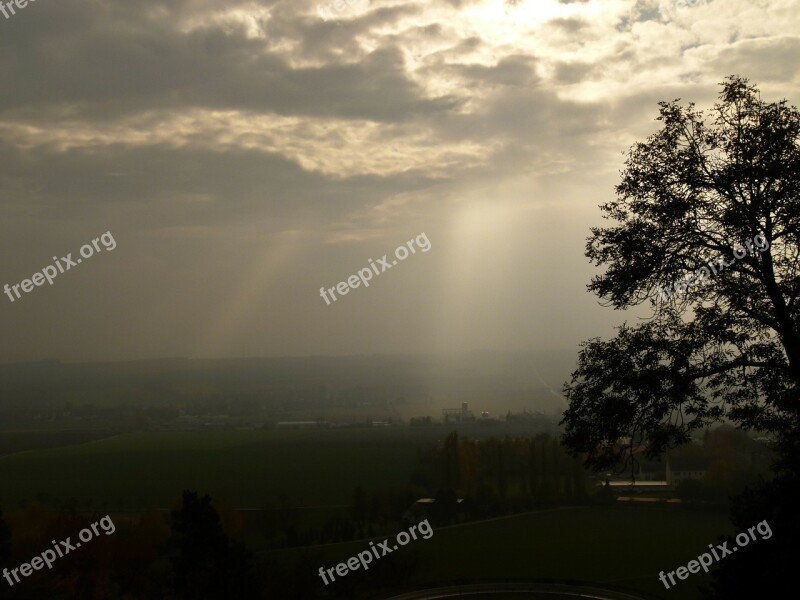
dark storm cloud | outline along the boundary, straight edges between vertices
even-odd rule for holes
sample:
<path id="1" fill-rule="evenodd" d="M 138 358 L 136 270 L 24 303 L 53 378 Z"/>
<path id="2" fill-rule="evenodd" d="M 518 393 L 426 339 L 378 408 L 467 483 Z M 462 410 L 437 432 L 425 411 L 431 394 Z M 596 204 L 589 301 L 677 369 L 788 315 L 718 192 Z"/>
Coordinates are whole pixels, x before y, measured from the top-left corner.
<path id="1" fill-rule="evenodd" d="M 37 6 L 37 11 L 14 23 L 0 39 L 0 55 L 5 56 L 0 77 L 5 84 L 0 89 L 0 111 L 23 108 L 34 112 L 65 104 L 85 118 L 109 119 L 147 110 L 196 107 L 269 111 L 285 115 L 309 115 L 391 121 L 411 119 L 414 115 L 437 114 L 455 107 L 454 98 L 429 99 L 405 74 L 403 57 L 397 48 L 383 47 L 356 61 L 346 57 L 321 67 L 292 68 L 288 54 L 268 50 L 268 44 L 298 33 L 305 40 L 317 39 L 319 31 L 339 29 L 316 18 L 288 20 L 283 9 L 265 25 L 266 38 L 249 38 L 243 27 L 224 30 L 217 26 L 203 26 L 184 33 L 178 29 L 182 13 L 211 7 L 207 2 L 180 2 L 176 5 L 154 2 L 89 2 L 67 0 Z M 330 58 L 337 37 L 352 40 L 352 32 L 336 32 L 322 52 L 322 42 L 302 45 L 313 59 L 315 49 L 320 56 Z M 385 10 L 352 26 L 370 29 L 410 10 Z M 228 11 L 238 4 L 246 8 L 251 2 L 229 2 L 224 5 Z"/>

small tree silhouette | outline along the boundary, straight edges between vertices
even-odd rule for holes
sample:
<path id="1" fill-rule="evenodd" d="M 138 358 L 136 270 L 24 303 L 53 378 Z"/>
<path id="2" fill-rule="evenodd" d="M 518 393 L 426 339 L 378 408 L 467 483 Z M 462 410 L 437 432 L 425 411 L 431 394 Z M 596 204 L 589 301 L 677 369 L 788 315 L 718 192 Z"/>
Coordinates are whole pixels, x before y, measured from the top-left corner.
<path id="1" fill-rule="evenodd" d="M 213 600 L 233 598 L 254 599 L 259 597 L 255 580 L 252 574 L 249 554 L 240 544 L 231 542 L 223 530 L 218 513 L 213 507 L 209 495 L 199 498 L 197 492 L 183 491 L 181 509 L 171 511 L 172 538 L 171 543 L 174 552 L 172 560 L 175 591 L 179 597 L 188 600 Z"/>

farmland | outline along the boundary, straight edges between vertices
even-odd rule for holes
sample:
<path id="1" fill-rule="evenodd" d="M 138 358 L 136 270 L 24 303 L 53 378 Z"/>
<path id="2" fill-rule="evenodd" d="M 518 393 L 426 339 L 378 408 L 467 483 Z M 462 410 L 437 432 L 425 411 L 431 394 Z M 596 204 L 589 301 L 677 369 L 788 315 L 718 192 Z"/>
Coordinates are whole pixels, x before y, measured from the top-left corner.
<path id="1" fill-rule="evenodd" d="M 431 539 L 414 541 L 383 561 L 414 559 L 418 567 L 408 589 L 422 589 L 451 582 L 464 583 L 509 580 L 554 580 L 588 582 L 640 591 L 667 599 L 693 600 L 699 597 L 697 586 L 707 581 L 707 576 L 702 572 L 666 591 L 658 579 L 660 570 L 671 571 L 694 558 L 721 534 L 732 532 L 725 515 L 675 510 L 582 507 L 556 509 L 476 523 L 447 527 L 435 531 Z M 316 578 L 316 568 L 334 566 L 368 547 L 366 540 L 327 546 L 313 551 L 313 562 L 306 567 L 309 578 Z M 283 562 L 302 555 L 304 551 L 293 549 L 267 553 L 262 560 Z M 364 573 L 357 571 L 348 575 L 340 584 L 351 585 L 360 580 Z M 367 582 L 374 584 L 374 578 L 367 578 Z"/>
<path id="2" fill-rule="evenodd" d="M 407 484 L 417 462 L 417 450 L 428 448 L 452 429 L 441 427 L 401 427 L 384 429 L 350 428 L 319 430 L 263 430 L 130 433 L 73 446 L 32 451 L 0 457 L 0 503 L 11 508 L 42 493 L 57 499 L 76 498 L 80 507 L 89 501 L 115 509 L 165 508 L 171 506 L 181 490 L 187 488 L 206 492 L 237 508 L 259 508 L 284 493 L 297 505 L 339 505 L 349 502 L 354 488 L 363 484 L 371 489 L 400 488 Z M 462 432 L 473 437 L 532 434 L 530 427 L 468 427 Z"/>
<path id="3" fill-rule="evenodd" d="M 54 506 L 74 497 L 77 509 L 133 512 L 174 507 L 183 488 L 208 493 L 229 508 L 258 509 L 274 506 L 281 495 L 293 506 L 306 506 L 298 525 L 318 527 L 333 514 L 347 515 L 356 485 L 375 490 L 403 490 L 420 463 L 419 455 L 444 438 L 453 427 L 422 427 L 160 432 L 127 433 L 58 448 L 36 449 L 0 457 L 0 504 L 10 510 L 40 499 Z M 262 525 L 242 527 L 238 533 L 254 553 L 261 577 L 277 586 L 279 577 L 289 577 L 291 593 L 310 598 L 378 598 L 409 590 L 454 583 L 535 580 L 590 582 L 684 600 L 699 598 L 696 587 L 707 579 L 700 573 L 668 592 L 657 579 L 659 570 L 669 571 L 687 563 L 730 527 L 725 515 L 687 510 L 627 507 L 564 507 L 438 529 L 430 540 L 418 540 L 375 565 L 369 573 L 354 572 L 333 588 L 319 589 L 318 567 L 331 567 L 366 548 L 366 540 L 278 550 L 264 542 Z M 477 438 L 535 434 L 527 424 L 459 425 L 460 436 Z"/>

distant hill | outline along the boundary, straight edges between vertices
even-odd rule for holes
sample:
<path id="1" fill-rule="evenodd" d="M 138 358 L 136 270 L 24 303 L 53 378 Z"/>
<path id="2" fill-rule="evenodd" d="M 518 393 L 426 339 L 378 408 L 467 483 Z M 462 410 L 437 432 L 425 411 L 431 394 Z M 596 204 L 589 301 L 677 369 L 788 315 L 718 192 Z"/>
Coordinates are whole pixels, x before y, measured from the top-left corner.
<path id="1" fill-rule="evenodd" d="M 475 352 L 446 356 L 404 355 L 326 356 L 224 359 L 170 358 L 123 362 L 64 363 L 55 360 L 0 365 L 0 408 L 50 406 L 71 403 L 147 405 L 190 402 L 197 398 L 244 397 L 285 403 L 308 402 L 323 404 L 347 399 L 377 402 L 445 404 L 463 401 L 476 402 L 496 412 L 522 409 L 553 411 L 564 405 L 559 390 L 574 366 L 576 351 L 509 353 Z"/>

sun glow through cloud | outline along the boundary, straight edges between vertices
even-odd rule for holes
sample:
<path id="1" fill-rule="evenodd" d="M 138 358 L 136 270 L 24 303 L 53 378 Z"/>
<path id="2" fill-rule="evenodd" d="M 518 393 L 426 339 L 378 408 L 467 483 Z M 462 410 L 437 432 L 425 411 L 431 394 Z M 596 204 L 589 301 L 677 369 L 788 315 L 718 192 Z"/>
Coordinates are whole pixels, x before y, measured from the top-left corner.
<path id="1" fill-rule="evenodd" d="M 180 355 L 259 354 L 349 352 L 445 348 L 525 346 L 556 337 L 576 343 L 587 328 L 606 326 L 584 288 L 591 272 L 582 253 L 587 228 L 598 224 L 598 206 L 613 197 L 625 150 L 657 129 L 658 101 L 681 97 L 706 107 L 714 103 L 720 80 L 731 73 L 750 78 L 768 98 L 798 99 L 799 0 L 568 0 L 358 0 L 324 21 L 316 7 L 331 0 L 250 0 L 155 2 L 61 0 L 3 23 L 18 33 L 0 38 L 6 61 L 0 72 L 0 134 L 5 174 L 0 174 L 4 256 L 15 257 L 11 278 L 24 278 L 45 245 L 68 248 L 74 242 L 65 221 L 119 231 L 121 262 L 129 239 L 157 239 L 157 246 L 145 247 L 98 287 L 127 290 L 130 340 L 105 331 L 83 349 L 83 358 L 95 358 L 98 347 L 119 348 L 117 356 L 145 356 L 154 348 Z M 432 241 L 430 255 L 332 307 L 323 303 L 316 290 L 355 268 L 373 253 L 424 230 Z M 30 334 L 32 320 L 22 317 L 8 329 L 23 348 L 5 353 L 28 357 L 47 347 L 51 356 L 73 356 L 71 347 L 46 331 Z M 330 333 L 311 342 L 300 317 L 305 306 L 319 307 L 318 326 Z M 65 285 L 50 290 L 54 304 L 81 308 L 76 290 Z M 369 330 L 355 328 L 346 317 L 361 299 Z M 100 308 L 112 309 L 103 292 L 87 283 Z M 74 329 L 90 329 L 91 317 L 76 315 Z M 172 311 L 186 297 L 190 310 Z"/>
<path id="2" fill-rule="evenodd" d="M 576 10 L 568 5 L 561 4 L 556 0 L 520 0 L 515 4 L 511 4 L 504 0 L 488 0 L 481 4 L 467 7 L 463 12 L 463 18 L 482 31 L 488 41 L 495 43 L 509 43 L 515 41 L 526 32 L 554 18 L 566 16 Z"/>

